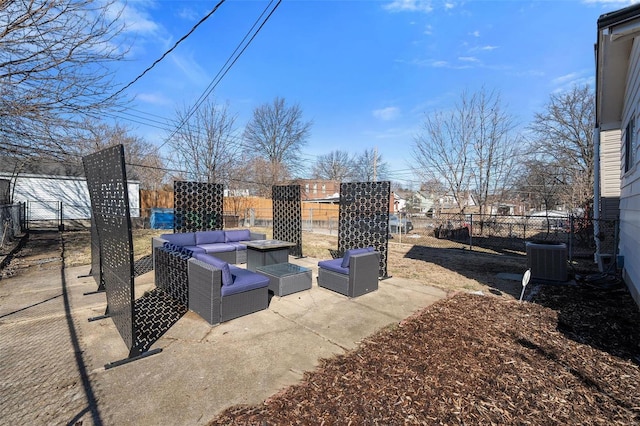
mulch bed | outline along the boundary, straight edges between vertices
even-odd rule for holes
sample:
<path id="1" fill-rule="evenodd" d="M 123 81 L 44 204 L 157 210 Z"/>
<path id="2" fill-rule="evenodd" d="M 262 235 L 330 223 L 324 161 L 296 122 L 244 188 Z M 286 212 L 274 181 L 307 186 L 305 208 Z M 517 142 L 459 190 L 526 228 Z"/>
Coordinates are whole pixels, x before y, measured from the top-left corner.
<path id="1" fill-rule="evenodd" d="M 461 293 L 433 305 L 396 326 L 378 333 L 365 341 L 354 351 L 322 361 L 318 369 L 306 374 L 300 384 L 287 388 L 258 406 L 235 406 L 221 413 L 210 425 L 247 424 L 279 425 L 290 424 L 597 424 L 640 424 L 640 369 L 638 365 L 640 334 L 638 309 L 626 289 L 617 285 L 598 286 L 593 284 L 589 286 L 543 286 L 535 292 L 533 303 L 520 303 L 502 298 Z"/>

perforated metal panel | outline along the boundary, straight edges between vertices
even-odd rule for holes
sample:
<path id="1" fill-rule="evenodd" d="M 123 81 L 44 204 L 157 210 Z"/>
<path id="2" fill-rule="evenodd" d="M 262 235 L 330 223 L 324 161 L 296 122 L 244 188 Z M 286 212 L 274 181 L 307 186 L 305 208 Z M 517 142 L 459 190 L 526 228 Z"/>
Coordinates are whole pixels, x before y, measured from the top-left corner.
<path id="1" fill-rule="evenodd" d="M 341 256 L 348 249 L 372 246 L 380 253 L 379 277 L 387 277 L 388 228 L 389 217 L 390 181 L 382 182 L 363 182 L 341 183 L 340 188 L 338 251 Z"/>
<path id="2" fill-rule="evenodd" d="M 289 185 L 287 186 L 272 186 L 273 216 L 273 235 L 274 239 L 295 243 L 297 245 L 289 248 L 289 254 L 302 258 L 302 231 L 300 185 Z"/>
<path id="3" fill-rule="evenodd" d="M 124 150 L 122 145 L 117 145 L 84 157 L 83 161 L 92 207 L 92 212 L 99 242 L 102 266 L 101 271 L 107 297 L 108 312 L 132 355 L 136 355 L 136 333 L 134 323 L 134 294 L 133 255 L 128 195 L 124 158 Z"/>
<path id="4" fill-rule="evenodd" d="M 177 181 L 174 184 L 174 232 L 178 233 L 211 230 L 218 230 L 223 229 L 223 184 Z"/>

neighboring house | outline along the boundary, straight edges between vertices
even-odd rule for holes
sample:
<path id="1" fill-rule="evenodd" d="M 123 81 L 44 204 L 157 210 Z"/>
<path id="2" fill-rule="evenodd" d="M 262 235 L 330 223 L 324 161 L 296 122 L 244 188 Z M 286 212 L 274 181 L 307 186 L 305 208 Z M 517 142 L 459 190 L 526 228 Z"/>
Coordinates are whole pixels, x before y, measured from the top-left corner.
<path id="1" fill-rule="evenodd" d="M 331 198 L 335 194 L 340 192 L 340 182 L 331 180 L 313 179 L 297 179 L 292 182 L 292 184 L 297 184 L 301 186 L 301 200 L 317 200 Z"/>
<path id="2" fill-rule="evenodd" d="M 637 254 L 640 250 L 640 167 L 639 163 L 640 97 L 640 3 L 626 8 L 600 16 L 597 23 L 598 31 L 596 49 L 596 112 L 595 153 L 594 218 L 599 219 L 619 219 L 618 267 L 622 267 L 622 276 L 636 302 L 640 305 L 640 258 Z M 597 250 L 596 256 L 617 254 L 613 253 L 600 253 L 599 239 L 595 238 Z M 594 226 L 595 235 L 599 235 L 598 223 L 596 219 Z"/>
<path id="3" fill-rule="evenodd" d="M 412 197 L 412 203 L 414 208 L 418 210 L 419 213 L 426 215 L 430 213 L 432 214 L 435 206 L 436 201 L 433 194 L 428 194 L 424 192 L 420 191 L 416 191 Z"/>
<path id="4" fill-rule="evenodd" d="M 391 198 L 391 206 L 390 211 L 395 213 L 404 212 L 406 209 L 406 199 L 404 195 L 396 191 L 392 191 Z"/>
<path id="5" fill-rule="evenodd" d="M 9 181 L 9 191 L 14 203 L 22 202 L 26 204 L 28 211 L 33 214 L 27 220 L 59 220 L 60 208 L 62 208 L 62 220 L 82 220 L 91 218 L 91 208 L 88 190 L 83 169 L 79 167 L 47 161 L 40 161 L 22 167 L 20 173 L 15 174 L 15 163 L 12 159 L 0 158 L 0 180 Z M 131 217 L 140 217 L 139 182 L 129 181 L 128 186 L 128 193 Z"/>

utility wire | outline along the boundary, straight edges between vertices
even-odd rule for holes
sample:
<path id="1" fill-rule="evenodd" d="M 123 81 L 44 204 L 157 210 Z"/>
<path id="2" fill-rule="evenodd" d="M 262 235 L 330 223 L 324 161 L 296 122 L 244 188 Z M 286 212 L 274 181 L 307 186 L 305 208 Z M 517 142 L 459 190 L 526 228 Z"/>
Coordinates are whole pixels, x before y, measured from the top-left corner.
<path id="1" fill-rule="evenodd" d="M 256 20 L 245 36 L 240 42 L 212 81 L 187 114 L 181 121 L 179 125 L 171 134 L 157 149 L 159 150 L 164 146 L 177 134 L 205 100 L 217 86 L 231 68 L 245 51 L 281 3 L 281 0 L 279 0 L 248 41 L 236 56 L 236 53 L 253 30 L 269 8 L 273 4 L 273 0 L 265 8 L 260 16 Z"/>
<path id="2" fill-rule="evenodd" d="M 206 15 L 198 22 L 183 36 L 168 50 L 159 58 L 156 60 L 147 68 L 133 80 L 110 96 L 106 101 L 110 100 L 123 92 L 135 83 L 160 62 L 170 53 L 182 42 L 186 39 L 219 8 L 226 0 L 220 0 L 218 4 Z"/>

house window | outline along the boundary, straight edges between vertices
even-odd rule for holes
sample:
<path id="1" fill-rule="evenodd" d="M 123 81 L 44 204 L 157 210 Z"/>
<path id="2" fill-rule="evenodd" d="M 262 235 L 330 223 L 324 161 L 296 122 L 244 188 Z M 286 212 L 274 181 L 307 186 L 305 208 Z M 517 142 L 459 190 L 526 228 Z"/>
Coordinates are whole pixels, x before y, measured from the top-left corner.
<path id="1" fill-rule="evenodd" d="M 317 193 L 317 183 L 314 183 L 313 186 L 313 194 L 316 195 Z"/>
<path id="2" fill-rule="evenodd" d="M 634 120 L 632 117 L 626 127 L 625 136 L 625 172 L 627 172 L 634 166 L 635 162 L 635 157 L 634 124 Z"/>

